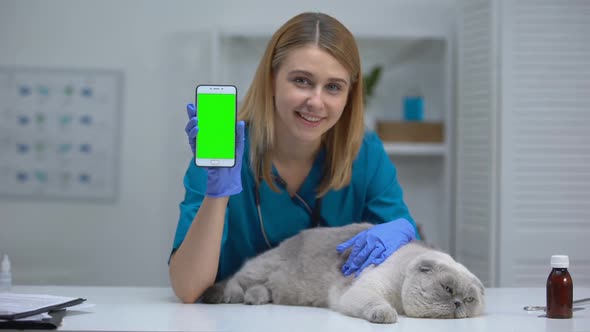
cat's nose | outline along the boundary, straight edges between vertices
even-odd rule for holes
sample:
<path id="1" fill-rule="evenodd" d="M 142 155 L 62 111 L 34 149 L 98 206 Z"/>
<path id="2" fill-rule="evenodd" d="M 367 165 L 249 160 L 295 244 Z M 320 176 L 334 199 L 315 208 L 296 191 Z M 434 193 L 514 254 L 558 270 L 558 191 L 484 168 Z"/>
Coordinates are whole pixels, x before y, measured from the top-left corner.
<path id="1" fill-rule="evenodd" d="M 461 301 L 455 300 L 454 303 L 457 309 L 458 308 L 461 306 L 461 303 L 462 305 Z"/>

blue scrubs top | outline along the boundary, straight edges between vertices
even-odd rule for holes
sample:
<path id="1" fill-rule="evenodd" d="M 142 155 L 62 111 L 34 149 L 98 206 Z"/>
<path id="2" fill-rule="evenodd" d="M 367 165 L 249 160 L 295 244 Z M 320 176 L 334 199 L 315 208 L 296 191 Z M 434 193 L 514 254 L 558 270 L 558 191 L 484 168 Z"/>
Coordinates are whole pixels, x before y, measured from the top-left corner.
<path id="1" fill-rule="evenodd" d="M 340 226 L 356 222 L 366 221 L 377 224 L 404 217 L 416 227 L 403 198 L 402 190 L 398 182 L 395 168 L 385 151 L 382 143 L 374 132 L 366 131 L 359 154 L 353 163 L 351 184 L 337 191 L 331 190 L 322 198 L 321 209 L 321 219 L 329 226 Z M 249 142 L 247 129 L 241 174 L 243 191 L 230 197 L 225 218 L 217 280 L 225 279 L 237 271 L 247 259 L 269 249 L 263 235 L 256 204 L 256 187 L 249 161 Z M 279 186 L 280 192 L 273 191 L 266 182 L 262 181 L 259 188 L 260 202 L 264 230 L 272 246 L 276 246 L 282 241 L 312 226 L 311 210 L 316 204 L 315 189 L 321 181 L 322 168 L 325 152 L 321 150 L 296 196 L 291 197 L 284 186 Z M 173 252 L 180 246 L 205 196 L 207 184 L 207 171 L 194 165 L 194 158 L 190 163 L 184 178 L 185 197 L 180 206 L 180 216 L 177 227 L 173 247 Z"/>

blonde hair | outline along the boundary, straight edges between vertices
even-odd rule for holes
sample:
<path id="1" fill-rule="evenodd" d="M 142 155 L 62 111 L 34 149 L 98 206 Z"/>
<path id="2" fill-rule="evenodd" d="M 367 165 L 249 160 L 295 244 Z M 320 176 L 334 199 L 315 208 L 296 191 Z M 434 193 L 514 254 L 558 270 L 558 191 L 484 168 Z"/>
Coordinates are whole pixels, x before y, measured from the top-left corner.
<path id="1" fill-rule="evenodd" d="M 326 150 L 326 156 L 322 180 L 319 186 L 317 196 L 323 196 L 330 190 L 339 190 L 351 182 L 352 166 L 360 148 L 364 133 L 363 86 L 359 52 L 354 37 L 348 29 L 333 17 L 320 13 L 302 13 L 292 18 L 277 30 L 269 42 L 241 107 L 239 118 L 248 124 L 250 136 L 250 161 L 257 185 L 263 179 L 270 185 L 272 189 L 278 191 L 273 179 L 271 158 L 267 152 L 272 148 L 275 140 L 273 88 L 273 76 L 291 51 L 309 45 L 313 45 L 330 54 L 347 69 L 351 76 L 351 85 L 346 105 L 340 119 L 323 137 L 323 144 Z"/>

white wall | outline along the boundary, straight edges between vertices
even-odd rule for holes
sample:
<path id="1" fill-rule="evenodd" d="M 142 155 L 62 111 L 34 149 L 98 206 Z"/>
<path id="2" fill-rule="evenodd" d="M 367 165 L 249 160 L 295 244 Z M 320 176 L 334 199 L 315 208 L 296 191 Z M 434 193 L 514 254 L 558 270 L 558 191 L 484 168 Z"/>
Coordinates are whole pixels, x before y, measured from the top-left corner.
<path id="1" fill-rule="evenodd" d="M 320 1 L 304 0 L 295 2 L 230 0 L 224 1 L 21 1 L 0 0 L 0 66 L 27 66 L 59 68 L 121 69 L 125 75 L 122 122 L 121 149 L 118 200 L 114 203 L 88 203 L 61 201 L 21 200 L 0 198 L 0 252 L 8 253 L 13 262 L 13 276 L 15 284 L 133 285 L 168 285 L 167 262 L 178 217 L 178 205 L 183 195 L 182 178 L 190 156 L 184 132 L 186 103 L 191 101 L 194 86 L 186 86 L 186 90 L 170 92 L 169 85 L 178 86 L 170 78 L 171 59 L 190 62 L 191 59 L 174 58 L 175 50 L 167 49 L 175 35 L 184 35 L 213 26 L 232 26 L 267 25 L 276 28 L 290 17 L 302 11 L 321 11 L 334 15 L 354 32 L 377 31 L 381 29 L 403 29 L 405 22 L 422 21 L 445 30 L 453 25 L 454 0 L 435 1 Z M 404 174 L 400 169 L 400 179 L 404 184 Z"/>

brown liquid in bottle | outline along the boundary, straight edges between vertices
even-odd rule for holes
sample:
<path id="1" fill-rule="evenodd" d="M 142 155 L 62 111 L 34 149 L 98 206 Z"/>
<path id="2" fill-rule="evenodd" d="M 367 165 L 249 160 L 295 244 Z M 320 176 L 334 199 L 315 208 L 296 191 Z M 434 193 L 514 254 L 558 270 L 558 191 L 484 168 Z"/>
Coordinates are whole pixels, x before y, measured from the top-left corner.
<path id="1" fill-rule="evenodd" d="M 552 256 L 551 262 L 552 270 L 547 279 L 547 293 L 546 314 L 548 318 L 572 318 L 573 296 L 573 281 L 568 271 L 569 261 L 568 256 L 561 256 Z"/>

